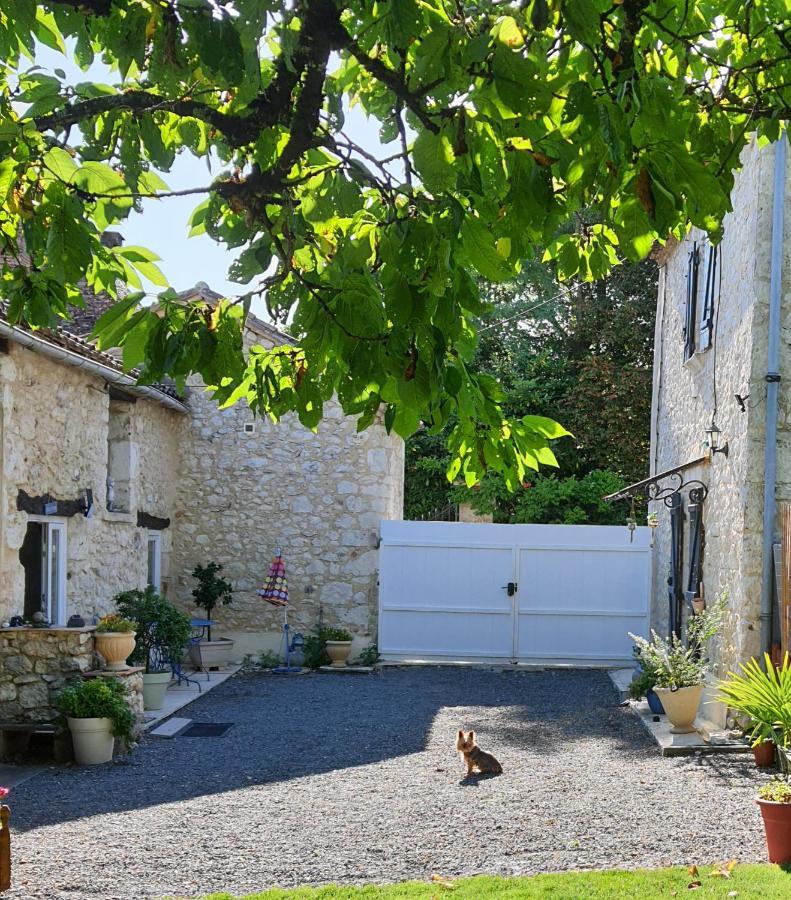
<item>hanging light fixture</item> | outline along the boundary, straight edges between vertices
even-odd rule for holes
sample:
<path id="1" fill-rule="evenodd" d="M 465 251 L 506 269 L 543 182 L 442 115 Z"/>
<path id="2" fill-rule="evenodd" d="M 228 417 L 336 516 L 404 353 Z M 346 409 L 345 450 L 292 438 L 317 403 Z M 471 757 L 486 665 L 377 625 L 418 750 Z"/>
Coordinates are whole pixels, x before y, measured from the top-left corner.
<path id="1" fill-rule="evenodd" d="M 717 426 L 713 419 L 711 425 L 706 429 L 705 433 L 707 437 L 707 444 L 711 454 L 722 453 L 727 457 L 729 452 L 729 445 L 727 441 L 720 447 L 722 432 Z"/>

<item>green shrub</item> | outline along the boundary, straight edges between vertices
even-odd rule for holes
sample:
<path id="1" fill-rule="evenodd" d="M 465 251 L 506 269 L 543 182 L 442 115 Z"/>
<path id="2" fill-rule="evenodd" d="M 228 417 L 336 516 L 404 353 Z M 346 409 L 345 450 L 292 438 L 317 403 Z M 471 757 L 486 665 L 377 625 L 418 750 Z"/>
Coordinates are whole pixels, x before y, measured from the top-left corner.
<path id="1" fill-rule="evenodd" d="M 117 595 L 114 599 L 116 606 L 121 614 L 135 620 L 138 624 L 138 630 L 135 649 L 130 659 L 132 663 L 144 666 L 147 674 L 157 670 L 163 670 L 161 663 L 165 660 L 180 659 L 190 638 L 192 630 L 189 617 L 181 612 L 150 585 L 144 591 L 132 590 Z M 155 660 L 156 655 L 162 660 Z"/>
<path id="2" fill-rule="evenodd" d="M 791 785 L 780 777 L 770 782 L 761 786 L 758 792 L 758 797 L 763 800 L 780 803 L 791 803 Z"/>
<path id="3" fill-rule="evenodd" d="M 126 618 L 118 614 L 110 614 L 101 618 L 97 624 L 96 631 L 100 633 L 128 633 L 136 631 L 138 627 L 137 621 Z"/>
<path id="4" fill-rule="evenodd" d="M 750 717 L 750 737 L 754 747 L 764 741 L 770 740 L 782 746 L 788 746 L 791 739 L 791 662 L 786 652 L 782 665 L 778 668 L 773 665 L 769 654 L 764 654 L 764 668 L 754 657 L 745 665 L 740 665 L 743 674 L 729 673 L 726 679 L 719 683 L 717 699 L 736 711 Z"/>
<path id="5" fill-rule="evenodd" d="M 64 688 L 56 698 L 56 707 L 63 716 L 74 718 L 108 718 L 112 720 L 112 730 L 114 735 L 129 743 L 135 719 L 127 702 L 127 692 L 121 683 L 115 678 L 96 677 L 91 679 L 82 680 Z"/>
<path id="6" fill-rule="evenodd" d="M 326 644 L 327 640 L 336 641 L 352 641 L 352 635 L 344 629 L 328 626 L 317 629 L 315 633 L 306 637 L 303 649 L 304 655 L 304 663 L 306 667 L 314 669 L 330 664 L 330 659 L 326 651 Z"/>
<path id="7" fill-rule="evenodd" d="M 259 653 L 258 665 L 264 668 L 273 668 L 279 666 L 281 661 L 279 655 L 270 650 L 266 650 Z"/>
<path id="8" fill-rule="evenodd" d="M 370 667 L 375 666 L 379 659 L 379 654 L 377 645 L 374 643 L 363 649 L 359 655 L 357 662 L 361 665 Z"/>

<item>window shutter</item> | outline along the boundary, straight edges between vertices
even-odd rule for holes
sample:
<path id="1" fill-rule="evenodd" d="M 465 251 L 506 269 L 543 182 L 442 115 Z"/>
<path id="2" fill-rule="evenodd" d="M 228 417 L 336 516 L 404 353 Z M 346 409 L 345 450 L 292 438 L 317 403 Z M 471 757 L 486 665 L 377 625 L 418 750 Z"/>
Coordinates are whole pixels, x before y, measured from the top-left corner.
<path id="1" fill-rule="evenodd" d="M 689 359 L 695 352 L 695 334 L 697 318 L 697 304 L 699 257 L 698 247 L 695 243 L 689 255 L 687 279 L 687 290 L 684 333 L 684 360 Z"/>
<path id="2" fill-rule="evenodd" d="M 710 245 L 708 249 L 705 282 L 705 286 L 700 325 L 700 350 L 706 350 L 711 346 L 713 333 L 715 309 L 715 298 L 718 281 L 718 247 Z"/>

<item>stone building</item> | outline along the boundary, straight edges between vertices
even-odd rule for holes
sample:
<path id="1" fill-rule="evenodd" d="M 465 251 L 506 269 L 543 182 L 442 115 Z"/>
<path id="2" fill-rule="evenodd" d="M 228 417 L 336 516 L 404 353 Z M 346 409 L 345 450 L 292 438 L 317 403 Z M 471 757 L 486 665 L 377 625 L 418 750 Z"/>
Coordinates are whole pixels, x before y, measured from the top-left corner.
<path id="1" fill-rule="evenodd" d="M 89 295 L 87 308 L 61 329 L 31 331 L 0 319 L 0 622 L 41 611 L 52 624 L 64 627 L 74 613 L 87 622 L 111 610 L 115 593 L 153 583 L 193 616 L 191 572 L 198 562 L 220 561 L 235 590 L 233 604 L 217 611 L 217 634 L 237 639 L 236 656 L 279 646 L 282 615 L 256 597 L 276 547 L 282 547 L 290 583 L 293 627 L 306 632 L 320 620 L 352 630 L 358 649 L 376 639 L 378 525 L 381 519 L 402 516 L 403 444 L 377 423 L 361 435 L 333 404 L 315 434 L 290 417 L 278 424 L 254 419 L 243 402 L 222 412 L 195 381 L 180 398 L 170 386 L 138 386 L 113 355 L 97 351 L 86 338 L 104 304 Z M 251 315 L 246 327 L 246 343 L 280 344 L 290 339 Z M 13 650 L 8 630 L 0 631 L 0 662 Z M 29 664 L 14 659 L 23 679 L 34 674 L 36 649 Z M 203 285 L 190 292 L 211 301 L 217 297 Z M 0 683 L 0 720 L 3 702 L 17 702 Z"/>
<path id="2" fill-rule="evenodd" d="M 732 212 L 725 217 L 723 241 L 714 248 L 703 233 L 693 228 L 684 241 L 668 243 L 657 255 L 660 271 L 656 328 L 650 471 L 653 482 L 640 490 L 656 498 L 650 507 L 656 514 L 652 623 L 659 632 L 680 631 L 692 608 L 691 599 L 701 596 L 710 604 L 719 596 L 727 596 L 727 623 L 713 650 L 717 676 L 765 649 L 786 649 L 783 624 L 789 567 L 781 548 L 786 504 L 791 498 L 791 397 L 784 381 L 791 368 L 791 170 L 784 142 L 760 148 L 754 143 L 745 149 L 732 196 Z M 708 715 L 715 716 L 718 705 L 711 704 Z"/>

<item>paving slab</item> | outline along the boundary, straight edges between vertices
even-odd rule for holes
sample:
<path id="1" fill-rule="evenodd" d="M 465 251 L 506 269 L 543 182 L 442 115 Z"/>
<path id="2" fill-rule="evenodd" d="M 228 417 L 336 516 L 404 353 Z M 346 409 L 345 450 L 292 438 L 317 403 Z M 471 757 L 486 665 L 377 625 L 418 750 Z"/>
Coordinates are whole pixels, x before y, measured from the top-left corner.
<path id="1" fill-rule="evenodd" d="M 221 671 L 211 671 L 208 676 L 205 672 L 195 672 L 189 673 L 190 682 L 183 682 L 179 685 L 174 681 L 168 688 L 162 709 L 146 711 L 144 715 L 145 719 L 143 729 L 148 732 L 158 723 L 170 718 L 173 714 L 212 690 L 219 685 L 226 681 L 238 672 L 241 666 L 234 664 Z"/>
<path id="2" fill-rule="evenodd" d="M 324 666 L 319 667 L 319 671 L 334 674 L 369 674 L 374 671 L 374 667 L 360 666 L 353 666 L 340 667 Z"/>
<path id="3" fill-rule="evenodd" d="M 740 735 L 733 732 L 717 729 L 710 723 L 700 718 L 696 719 L 696 731 L 686 734 L 676 734 L 671 732 L 671 726 L 666 716 L 653 713 L 645 700 L 628 702 L 646 730 L 660 749 L 662 756 L 682 756 L 700 753 L 750 753 L 749 743 Z"/>
<path id="4" fill-rule="evenodd" d="M 150 730 L 150 734 L 155 737 L 166 738 L 174 738 L 182 732 L 192 724 L 192 719 L 174 716 L 158 725 L 156 728 Z"/>

